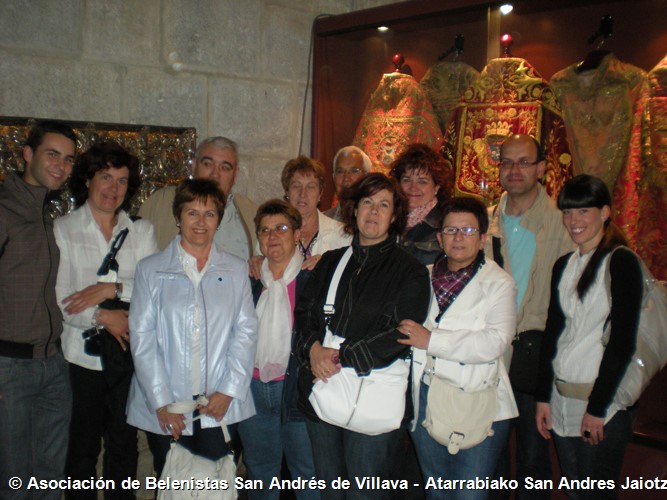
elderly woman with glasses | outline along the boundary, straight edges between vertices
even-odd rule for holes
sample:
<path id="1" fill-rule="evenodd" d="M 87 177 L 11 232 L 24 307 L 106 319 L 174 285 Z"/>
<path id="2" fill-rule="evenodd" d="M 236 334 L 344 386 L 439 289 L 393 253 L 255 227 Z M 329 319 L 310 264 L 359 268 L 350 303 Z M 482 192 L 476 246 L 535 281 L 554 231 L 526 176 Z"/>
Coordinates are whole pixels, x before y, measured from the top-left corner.
<path id="1" fill-rule="evenodd" d="M 403 320 L 398 328 L 405 336 L 397 342 L 414 347 L 413 390 L 416 417 L 412 426 L 412 436 L 424 479 L 439 477 L 455 480 L 465 480 L 492 476 L 510 427 L 510 420 L 518 415 L 508 376 L 502 358 L 514 334 L 516 313 L 515 297 L 516 291 L 513 279 L 494 262 L 486 259 L 483 250 L 489 218 L 485 206 L 476 199 L 458 197 L 450 200 L 442 206 L 441 229 L 436 236 L 442 251 L 432 266 L 431 279 L 433 298 L 428 319 L 424 326 L 410 320 Z M 460 450 L 449 434 L 444 441 L 437 433 L 437 401 L 452 392 L 481 395 L 489 405 L 488 418 L 491 434 L 470 448 L 464 441 Z M 448 490 L 427 489 L 425 498 L 487 498 L 488 490 Z M 473 421 L 482 408 L 470 408 L 469 420 L 461 414 L 462 421 Z"/>
<path id="2" fill-rule="evenodd" d="M 298 250 L 304 257 L 304 267 L 312 270 L 319 260 L 324 252 L 350 245 L 351 237 L 345 231 L 342 223 L 327 216 L 318 209 L 323 192 L 325 183 L 325 171 L 323 165 L 317 160 L 302 155 L 288 161 L 284 166 L 281 176 L 281 181 L 285 194 L 283 198 L 301 214 L 302 224 L 297 245 Z M 260 275 L 260 268 L 264 257 L 257 255 L 249 260 L 251 277 L 259 279 Z"/>
<path id="3" fill-rule="evenodd" d="M 257 414 L 239 423 L 238 430 L 244 449 L 244 462 L 247 468 L 247 478 L 251 480 L 263 480 L 264 490 L 249 490 L 249 499 L 279 499 L 280 489 L 269 489 L 272 479 L 280 477 L 283 455 L 292 478 L 310 479 L 315 476 L 310 439 L 306 429 L 305 417 L 296 406 L 298 364 L 291 354 L 293 342 L 293 321 L 295 304 L 301 294 L 310 275 L 310 271 L 301 269 L 304 258 L 298 248 L 302 222 L 302 217 L 298 210 L 284 201 L 273 198 L 260 206 L 255 217 L 255 226 L 261 252 L 265 257 L 261 267 L 261 279 L 252 281 L 253 296 L 258 316 L 258 343 L 251 389 Z M 305 488 L 294 491 L 297 499 L 319 499 L 317 489 Z"/>

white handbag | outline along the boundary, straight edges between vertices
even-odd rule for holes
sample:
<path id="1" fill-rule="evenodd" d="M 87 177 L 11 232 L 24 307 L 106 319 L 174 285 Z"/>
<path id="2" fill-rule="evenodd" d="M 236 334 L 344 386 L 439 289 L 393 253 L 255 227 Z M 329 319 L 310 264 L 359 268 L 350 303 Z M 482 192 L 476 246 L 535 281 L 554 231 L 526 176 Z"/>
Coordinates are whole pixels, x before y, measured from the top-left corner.
<path id="1" fill-rule="evenodd" d="M 157 500 L 180 500 L 196 498 L 206 500 L 236 500 L 238 495 L 235 488 L 236 466 L 231 452 L 216 461 L 196 455 L 174 440 L 166 457 L 166 461 L 160 478 L 161 484 L 157 496 Z M 221 426 L 226 442 L 230 442 L 230 437 L 226 425 L 221 422 Z"/>
<path id="2" fill-rule="evenodd" d="M 328 423 L 356 432 L 368 435 L 376 435 L 392 431 L 399 428 L 405 412 L 406 395 L 410 365 L 409 360 L 399 358 L 386 367 L 372 370 L 369 375 L 360 377 L 352 367 L 344 367 L 336 374 L 328 378 L 326 383 L 320 380 L 314 384 L 309 400 L 319 418 Z M 333 315 L 333 306 L 340 277 L 352 253 L 350 247 L 344 254 L 332 278 L 327 297 L 324 314 Z M 322 346 L 338 349 L 344 338 L 333 335 L 328 328 Z"/>
<path id="3" fill-rule="evenodd" d="M 661 282 L 655 279 L 640 257 L 636 255 L 642 271 L 643 291 L 636 343 L 636 348 L 631 361 L 617 389 L 613 402 L 622 408 L 626 408 L 635 404 L 654 376 L 664 368 L 667 362 L 667 287 Z M 611 310 L 611 277 L 609 268 L 614 249 L 608 257 L 605 272 L 605 283 L 609 302 Z M 611 333 L 611 322 L 607 321 L 602 341 L 604 348 L 608 344 Z"/>
<path id="4" fill-rule="evenodd" d="M 409 360 L 398 359 L 386 367 L 372 370 L 368 376 L 359 377 L 353 368 L 345 367 L 336 374 L 327 379 L 326 383 L 319 380 L 314 385 L 309 400 L 319 418 L 324 421 L 352 431 L 368 435 L 376 435 L 392 431 L 399 428 L 405 412 L 406 393 L 410 366 Z M 337 348 L 344 339 L 334 335 L 328 329 L 323 346 Z"/>
<path id="5" fill-rule="evenodd" d="M 498 403 L 497 386 L 472 392 L 466 392 L 437 377 L 431 377 L 424 422 L 422 424 L 432 438 L 447 448 L 450 454 L 455 455 L 461 450 L 472 448 L 494 434 L 492 427 L 497 410 Z"/>

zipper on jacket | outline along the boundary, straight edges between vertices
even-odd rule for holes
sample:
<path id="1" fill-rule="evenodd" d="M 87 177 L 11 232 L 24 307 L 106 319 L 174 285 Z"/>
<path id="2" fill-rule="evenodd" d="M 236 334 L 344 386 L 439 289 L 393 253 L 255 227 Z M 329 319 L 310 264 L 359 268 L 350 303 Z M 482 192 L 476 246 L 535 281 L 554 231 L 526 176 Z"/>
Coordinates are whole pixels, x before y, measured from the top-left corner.
<path id="1" fill-rule="evenodd" d="M 350 318 L 350 314 L 352 309 L 352 300 L 347 300 L 352 297 L 352 294 L 355 280 L 359 277 L 362 271 L 370 253 L 369 249 L 365 249 L 365 253 L 364 257 L 360 262 L 358 269 L 353 272 L 348 285 L 348 289 L 345 297 L 343 305 L 348 307 L 342 307 L 346 314 L 345 321 L 343 327 L 340 331 L 343 333 L 342 337 L 346 337 L 345 333 L 346 333 Z M 364 251 L 364 249 L 360 249 L 360 251 Z"/>
<path id="2" fill-rule="evenodd" d="M 48 349 L 53 333 L 53 322 L 51 312 L 46 297 L 47 291 L 47 287 L 52 270 L 52 250 L 48 235 L 44 218 L 45 216 L 44 211 L 46 206 L 42 205 L 41 223 L 46 237 L 48 254 L 48 271 L 43 288 L 43 299 L 46 309 L 49 322 L 49 334 L 44 349 L 44 358 L 48 358 Z"/>

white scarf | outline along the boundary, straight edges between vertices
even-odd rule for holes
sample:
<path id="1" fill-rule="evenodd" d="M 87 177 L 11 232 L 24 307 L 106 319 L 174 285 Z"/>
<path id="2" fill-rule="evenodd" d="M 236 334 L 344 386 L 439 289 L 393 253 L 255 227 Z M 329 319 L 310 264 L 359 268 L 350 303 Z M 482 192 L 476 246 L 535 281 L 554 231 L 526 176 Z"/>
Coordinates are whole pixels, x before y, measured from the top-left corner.
<path id="1" fill-rule="evenodd" d="M 255 366 L 259 369 L 261 381 L 265 383 L 285 375 L 291 349 L 292 317 L 292 312 L 287 285 L 293 281 L 300 272 L 303 260 L 303 256 L 296 250 L 281 278 L 275 281 L 269 267 L 268 259 L 264 259 L 261 269 L 261 282 L 266 290 L 260 296 L 256 310 L 259 318 L 258 327 L 258 339 Z"/>

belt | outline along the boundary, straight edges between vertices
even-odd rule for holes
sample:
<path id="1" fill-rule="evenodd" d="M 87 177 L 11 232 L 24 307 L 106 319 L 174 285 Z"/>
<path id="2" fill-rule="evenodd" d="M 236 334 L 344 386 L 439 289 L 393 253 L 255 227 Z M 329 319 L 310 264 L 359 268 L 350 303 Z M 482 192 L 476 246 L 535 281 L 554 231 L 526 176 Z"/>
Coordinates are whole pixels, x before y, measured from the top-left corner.
<path id="1" fill-rule="evenodd" d="M 61 342 L 59 338 L 53 343 L 47 344 L 46 355 L 43 355 L 44 349 L 39 349 L 35 354 L 35 345 L 28 343 L 23 343 L 0 340 L 0 356 L 18 359 L 41 359 L 56 354 L 60 349 Z"/>
<path id="2" fill-rule="evenodd" d="M 565 397 L 584 401 L 588 401 L 590 395 L 593 389 L 594 383 L 569 383 L 559 379 L 555 381 L 556 388 L 560 395 Z"/>

